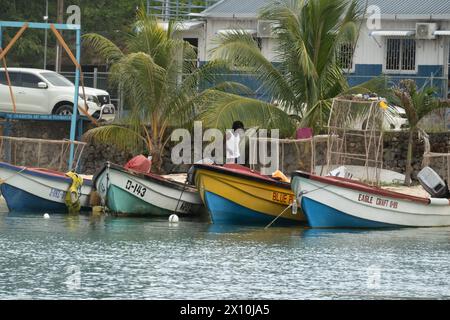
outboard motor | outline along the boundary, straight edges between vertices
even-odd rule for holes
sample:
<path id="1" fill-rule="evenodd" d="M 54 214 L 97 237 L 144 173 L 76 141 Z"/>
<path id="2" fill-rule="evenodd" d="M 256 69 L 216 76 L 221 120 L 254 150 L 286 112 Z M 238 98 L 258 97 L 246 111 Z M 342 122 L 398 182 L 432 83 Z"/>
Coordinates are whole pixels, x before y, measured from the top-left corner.
<path id="1" fill-rule="evenodd" d="M 345 166 L 341 166 L 331 171 L 326 175 L 328 176 L 339 177 L 348 179 L 352 179 L 353 177 L 353 176 L 348 170 Z"/>
<path id="2" fill-rule="evenodd" d="M 447 184 L 434 170 L 429 167 L 425 167 L 418 173 L 417 177 L 420 183 L 425 190 L 434 198 L 450 198 L 450 193 Z"/>

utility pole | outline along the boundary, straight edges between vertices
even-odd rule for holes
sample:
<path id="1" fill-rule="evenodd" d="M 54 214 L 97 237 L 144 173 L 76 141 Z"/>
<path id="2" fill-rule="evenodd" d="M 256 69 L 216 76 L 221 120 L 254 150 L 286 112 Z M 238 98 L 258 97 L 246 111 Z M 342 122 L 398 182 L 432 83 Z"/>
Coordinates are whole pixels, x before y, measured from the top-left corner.
<path id="1" fill-rule="evenodd" d="M 64 23 L 63 18 L 64 20 L 64 0 L 57 0 L 57 23 L 60 24 Z M 56 52 L 55 71 L 59 73 L 61 69 L 62 49 L 59 43 L 57 41 Z"/>
<path id="2" fill-rule="evenodd" d="M 48 31 L 49 30 L 45 29 L 44 52 L 44 69 L 48 68 L 47 67 L 47 55 L 48 37 Z M 44 18 L 45 23 L 48 23 L 49 14 L 48 11 L 48 0 L 44 0 L 46 1 L 46 10 Z"/>
<path id="3" fill-rule="evenodd" d="M 164 21 L 169 21 L 170 19 L 170 2 L 169 0 L 165 0 L 165 10 Z"/>

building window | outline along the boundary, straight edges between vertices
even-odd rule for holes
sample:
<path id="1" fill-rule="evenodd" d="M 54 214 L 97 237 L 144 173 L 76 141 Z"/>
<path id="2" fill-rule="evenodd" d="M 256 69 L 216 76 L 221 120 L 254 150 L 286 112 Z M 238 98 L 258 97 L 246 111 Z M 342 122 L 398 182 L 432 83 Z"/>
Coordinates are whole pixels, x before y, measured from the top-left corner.
<path id="1" fill-rule="evenodd" d="M 416 68 L 416 43 L 414 39 L 387 39 L 387 43 L 386 48 L 387 48 L 386 57 L 386 70 L 399 71 L 414 71 Z"/>
<path id="2" fill-rule="evenodd" d="M 352 43 L 344 43 L 340 45 L 337 58 L 339 66 L 345 71 L 346 70 L 351 70 L 353 67 L 353 62 L 354 48 Z"/>

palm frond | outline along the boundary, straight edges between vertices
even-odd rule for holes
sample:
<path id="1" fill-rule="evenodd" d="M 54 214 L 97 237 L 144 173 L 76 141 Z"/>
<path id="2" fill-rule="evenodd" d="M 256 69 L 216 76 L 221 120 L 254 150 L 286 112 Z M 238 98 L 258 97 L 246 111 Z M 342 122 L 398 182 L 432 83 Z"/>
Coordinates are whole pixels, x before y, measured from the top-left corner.
<path id="1" fill-rule="evenodd" d="M 230 67 L 245 67 L 247 72 L 251 72 L 257 80 L 263 83 L 264 91 L 269 95 L 273 96 L 274 99 L 291 101 L 295 99 L 295 95 L 286 79 L 283 75 L 261 52 L 255 40 L 250 35 L 239 29 L 237 29 L 232 32 L 227 34 L 218 36 L 216 40 L 218 46 L 212 50 L 211 54 L 213 59 L 227 61 Z"/>
<path id="2" fill-rule="evenodd" d="M 350 89 L 342 70 L 337 61 L 337 56 L 341 45 L 345 43 L 354 44 L 358 31 L 358 22 L 362 13 L 356 0 L 319 0 L 315 1 L 293 0 L 273 0 L 261 12 L 261 19 L 273 20 L 277 21 L 274 30 L 278 38 L 278 45 L 276 49 L 278 63 L 277 68 L 292 93 L 291 97 L 280 98 L 287 111 L 299 115 L 306 113 L 307 117 L 303 120 L 311 126 L 317 125 L 317 120 L 326 116 L 331 99 Z M 317 111 L 321 115 L 314 115 Z"/>
<path id="3" fill-rule="evenodd" d="M 83 40 L 83 45 L 88 48 L 92 49 L 95 53 L 102 57 L 109 64 L 113 64 L 119 61 L 124 55 L 118 46 L 116 46 L 113 42 L 101 35 L 92 33 L 89 33 L 82 36 Z"/>
<path id="4" fill-rule="evenodd" d="M 380 96 L 388 99 L 392 92 L 391 91 L 388 85 L 388 78 L 385 76 L 378 76 L 358 85 L 351 87 L 341 93 L 342 95 L 353 94 L 363 94 L 376 93 Z"/>
<path id="5" fill-rule="evenodd" d="M 127 127 L 113 124 L 114 125 L 109 125 L 97 127 L 89 130 L 83 136 L 83 140 L 88 142 L 92 141 L 104 144 L 109 144 L 113 145 L 120 150 L 126 151 L 137 152 L 142 151 L 143 147 L 146 146 L 146 141 L 144 137 L 139 133 L 134 130 Z"/>
<path id="6" fill-rule="evenodd" d="M 426 83 L 423 87 L 419 88 L 414 80 L 402 80 L 398 85 L 392 88 L 392 94 L 390 97 L 390 101 L 394 104 L 401 107 L 405 110 L 406 115 L 411 128 L 416 129 L 420 121 L 426 116 L 432 112 L 439 109 L 446 108 L 449 106 L 448 102 L 440 101 L 436 96 L 437 91 L 436 88 L 426 86 Z"/>
<path id="7" fill-rule="evenodd" d="M 203 108 L 199 118 L 203 123 L 205 127 L 217 128 L 223 130 L 230 128 L 234 121 L 239 120 L 243 122 L 246 127 L 251 127 L 258 126 L 267 129 L 280 129 L 280 136 L 292 136 L 295 128 L 294 123 L 287 113 L 273 105 L 269 103 L 255 99 L 244 97 L 229 93 L 220 92 L 216 90 L 207 90 L 204 95 L 205 101 L 209 101 L 209 106 L 207 105 Z"/>
<path id="8" fill-rule="evenodd" d="M 166 71 L 154 62 L 151 56 L 142 52 L 128 54 L 111 68 L 111 79 L 112 83 L 120 86 L 127 94 L 128 101 L 130 102 L 132 108 L 137 108 L 144 114 L 150 113 L 157 108 L 158 102 L 165 93 L 160 90 L 166 87 Z"/>

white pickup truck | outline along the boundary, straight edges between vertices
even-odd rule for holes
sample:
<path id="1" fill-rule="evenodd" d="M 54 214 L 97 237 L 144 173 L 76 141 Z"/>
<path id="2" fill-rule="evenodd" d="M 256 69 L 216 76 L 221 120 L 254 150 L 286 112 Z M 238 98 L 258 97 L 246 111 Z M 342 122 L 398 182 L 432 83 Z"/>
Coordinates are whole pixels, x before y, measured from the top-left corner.
<path id="1" fill-rule="evenodd" d="M 47 70 L 24 68 L 8 68 L 8 72 L 16 104 L 16 113 L 39 114 L 72 115 L 73 111 L 73 103 L 75 87 L 73 83 L 61 75 L 55 72 Z M 115 107 L 110 102 L 110 97 L 108 92 L 98 89 L 85 87 L 85 91 L 87 103 L 87 112 L 97 120 L 109 122 L 113 121 L 115 117 Z M 13 106 L 10 95 L 5 69 L 0 67 L 0 112 L 13 112 Z M 78 94 L 80 95 L 78 105 L 79 109 L 85 109 L 81 86 Z M 81 116 L 85 114 L 80 111 Z"/>

